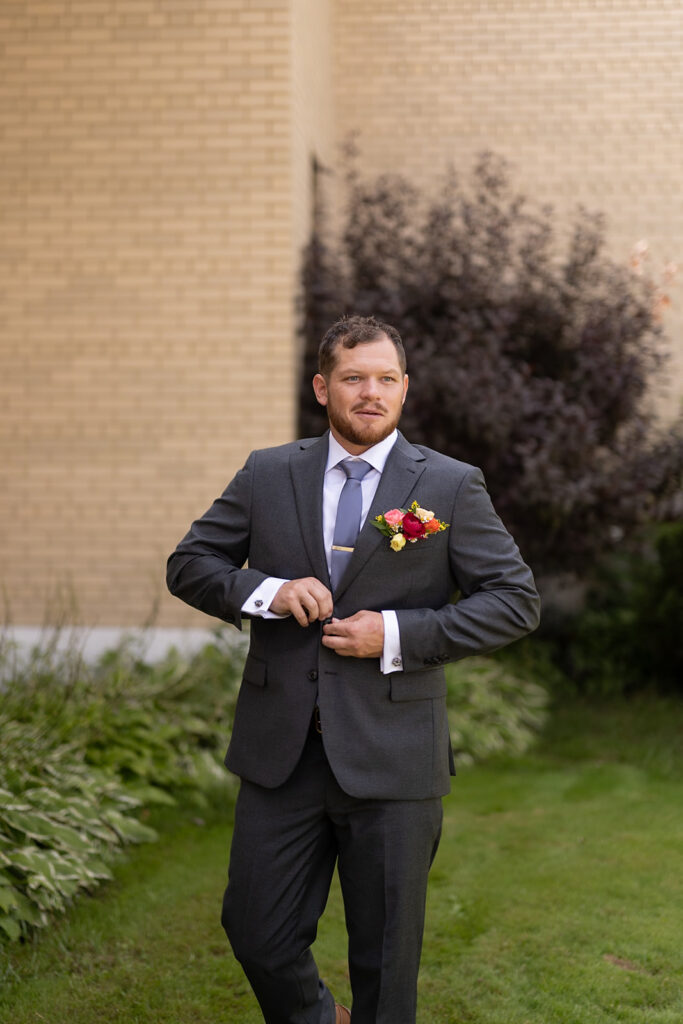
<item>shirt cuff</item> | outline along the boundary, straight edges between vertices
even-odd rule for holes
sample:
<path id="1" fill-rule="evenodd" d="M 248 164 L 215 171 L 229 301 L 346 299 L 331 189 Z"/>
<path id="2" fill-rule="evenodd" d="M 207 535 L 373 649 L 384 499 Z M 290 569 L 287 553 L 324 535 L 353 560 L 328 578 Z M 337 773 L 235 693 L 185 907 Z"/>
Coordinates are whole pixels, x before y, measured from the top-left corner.
<path id="1" fill-rule="evenodd" d="M 245 601 L 241 610 L 244 614 L 265 619 L 281 619 L 289 616 L 270 611 L 270 605 L 281 586 L 290 580 L 271 577 L 267 577 L 249 596 Z"/>
<path id="2" fill-rule="evenodd" d="M 381 611 L 384 623 L 384 641 L 383 650 L 380 660 L 380 669 L 383 674 L 388 674 L 403 671 L 403 666 L 398 619 L 395 611 Z"/>

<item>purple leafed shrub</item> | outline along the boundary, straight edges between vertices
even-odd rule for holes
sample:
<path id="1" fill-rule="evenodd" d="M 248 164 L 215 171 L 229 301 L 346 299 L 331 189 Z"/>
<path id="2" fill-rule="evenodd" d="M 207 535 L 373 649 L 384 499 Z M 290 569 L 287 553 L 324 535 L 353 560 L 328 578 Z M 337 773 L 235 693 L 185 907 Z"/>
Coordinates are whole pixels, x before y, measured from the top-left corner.
<path id="1" fill-rule="evenodd" d="M 663 371 L 665 343 L 658 314 L 661 297 L 653 281 L 605 254 L 603 218 L 578 210 L 564 244 L 558 241 L 552 208 L 538 207 L 514 190 L 506 163 L 488 153 L 480 158 L 468 182 L 449 174 L 436 196 L 424 196 L 401 176 L 362 181 L 351 162 L 347 177 L 347 205 L 340 238 L 331 242 L 320 204 L 303 271 L 302 331 L 304 344 L 299 427 L 304 436 L 319 433 L 326 425 L 324 412 L 316 403 L 309 383 L 316 368 L 317 346 L 326 328 L 343 313 L 373 314 L 398 326 L 407 349 L 410 387 L 401 428 L 410 439 L 482 467 L 499 512 L 537 572 L 587 571 L 596 555 L 629 535 L 642 522 L 674 516 L 680 507 L 683 436 L 682 424 L 661 425 L 652 410 L 652 393 Z"/>

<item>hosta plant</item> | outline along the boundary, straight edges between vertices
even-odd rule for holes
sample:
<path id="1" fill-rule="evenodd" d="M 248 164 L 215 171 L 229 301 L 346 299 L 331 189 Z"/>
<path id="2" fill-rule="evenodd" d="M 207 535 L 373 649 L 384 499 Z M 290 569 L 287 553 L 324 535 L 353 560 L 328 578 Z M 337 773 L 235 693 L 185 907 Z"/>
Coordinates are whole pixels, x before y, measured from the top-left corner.
<path id="1" fill-rule="evenodd" d="M 156 833 L 137 818 L 139 810 L 152 804 L 171 803 L 180 791 L 192 792 L 198 800 L 211 785 L 229 780 L 221 761 L 231 722 L 243 653 L 218 638 L 188 661 L 172 651 L 160 664 L 145 664 L 128 644 L 108 653 L 96 666 L 88 666 L 71 654 L 61 656 L 41 650 L 25 664 L 6 658 L 3 675 L 0 717 L 0 936 L 15 940 L 48 922 L 50 913 L 63 910 L 80 891 L 91 890 L 110 875 L 109 862 L 123 844 L 154 840 Z"/>
<path id="2" fill-rule="evenodd" d="M 448 688 L 448 710 L 452 745 L 457 763 L 471 763 L 498 754 L 520 754 L 527 750 L 545 723 L 548 709 L 548 691 L 542 686 L 519 676 L 502 661 L 489 657 L 473 657 L 446 666 Z"/>

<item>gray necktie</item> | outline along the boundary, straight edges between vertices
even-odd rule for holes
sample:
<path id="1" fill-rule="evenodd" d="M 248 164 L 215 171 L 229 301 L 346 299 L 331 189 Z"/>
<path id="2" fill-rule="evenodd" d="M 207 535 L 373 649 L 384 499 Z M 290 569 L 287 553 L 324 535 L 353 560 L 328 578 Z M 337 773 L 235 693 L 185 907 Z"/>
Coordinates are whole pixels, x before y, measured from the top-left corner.
<path id="1" fill-rule="evenodd" d="M 345 460 L 339 464 L 346 474 L 347 478 L 341 492 L 337 509 L 331 557 L 331 576 L 332 590 L 336 589 L 352 554 L 360 528 L 362 508 L 362 496 L 361 481 L 371 468 L 370 464 L 362 460 L 357 461 Z"/>

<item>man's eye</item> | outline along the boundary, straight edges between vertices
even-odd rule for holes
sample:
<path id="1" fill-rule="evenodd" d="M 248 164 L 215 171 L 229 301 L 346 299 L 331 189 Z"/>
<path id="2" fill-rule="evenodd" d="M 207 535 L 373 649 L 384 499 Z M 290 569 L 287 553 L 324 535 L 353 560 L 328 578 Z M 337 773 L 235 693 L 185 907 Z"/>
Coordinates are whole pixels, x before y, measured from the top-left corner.
<path id="1" fill-rule="evenodd" d="M 357 375 L 347 376 L 346 380 L 350 382 L 356 381 L 360 379 Z"/>
<path id="2" fill-rule="evenodd" d="M 385 382 L 392 383 L 397 379 L 392 376 L 385 376 L 383 379 Z"/>

